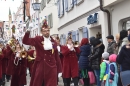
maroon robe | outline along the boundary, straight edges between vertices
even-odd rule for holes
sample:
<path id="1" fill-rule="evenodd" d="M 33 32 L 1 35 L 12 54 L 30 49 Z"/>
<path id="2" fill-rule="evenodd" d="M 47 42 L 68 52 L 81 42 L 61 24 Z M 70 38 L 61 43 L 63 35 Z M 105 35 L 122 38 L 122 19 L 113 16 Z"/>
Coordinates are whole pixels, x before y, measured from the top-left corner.
<path id="1" fill-rule="evenodd" d="M 2 74 L 6 74 L 7 62 L 7 57 L 6 53 L 7 49 L 3 49 L 4 58 L 2 60 Z"/>
<path id="2" fill-rule="evenodd" d="M 33 61 L 27 61 L 27 66 L 29 69 L 30 75 L 32 71 L 32 67 L 34 63 L 34 59 Z M 29 50 L 28 52 L 28 56 L 32 57 L 33 58 L 34 58 L 33 53 L 34 55 L 34 50 Z"/>
<path id="3" fill-rule="evenodd" d="M 43 36 L 37 36 L 34 38 L 29 38 L 30 32 L 26 32 L 24 37 L 23 39 L 23 43 L 27 45 L 31 45 L 35 47 L 36 51 L 36 57 L 33 67 L 31 79 L 30 86 L 42 86 L 43 82 L 44 84 L 44 86 L 57 86 L 57 73 L 60 73 L 61 71 L 61 64 L 58 53 L 57 46 L 56 42 L 54 41 L 52 37 L 51 36 L 51 41 L 53 45 L 54 51 L 54 53 L 52 53 L 52 50 L 44 50 L 43 46 L 44 40 Z"/>
<path id="4" fill-rule="evenodd" d="M 6 54 L 8 59 L 7 62 L 7 67 L 6 74 L 8 75 L 12 75 L 13 74 L 13 70 L 14 64 L 13 66 L 14 62 L 15 55 L 9 46 L 7 46 L 7 50 Z"/>
<path id="5" fill-rule="evenodd" d="M 3 54 L 4 53 L 0 54 L 0 79 L 2 79 L 2 60 L 4 56 Z"/>
<path id="6" fill-rule="evenodd" d="M 26 85 L 27 84 L 26 79 L 26 72 L 27 60 L 26 62 L 27 59 L 26 58 L 22 58 L 22 60 L 20 60 L 18 61 L 18 58 L 15 60 L 15 63 L 17 63 L 17 60 L 18 62 L 18 65 L 12 64 L 14 65 L 12 77 L 11 82 L 11 86 L 17 86 Z"/>
<path id="7" fill-rule="evenodd" d="M 79 48 L 76 48 L 75 46 L 75 51 L 70 51 L 67 46 L 62 46 L 61 49 L 62 53 L 64 57 L 63 62 L 63 76 L 62 74 L 63 78 L 72 78 L 70 77 L 74 78 L 79 76 L 79 72 L 78 63 L 78 59 L 76 53 L 79 53 L 80 52 Z"/>

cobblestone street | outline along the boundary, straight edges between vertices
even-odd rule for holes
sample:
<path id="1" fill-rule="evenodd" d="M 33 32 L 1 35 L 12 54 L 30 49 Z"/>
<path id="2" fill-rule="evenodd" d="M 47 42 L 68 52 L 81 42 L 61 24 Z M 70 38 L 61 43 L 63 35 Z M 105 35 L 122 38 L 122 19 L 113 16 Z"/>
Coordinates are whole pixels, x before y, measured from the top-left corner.
<path id="1" fill-rule="evenodd" d="M 29 73 L 27 76 L 27 85 L 24 86 L 29 86 L 30 80 Z M 62 82 L 62 78 L 60 78 L 59 81 L 59 85 L 57 86 L 64 86 Z M 10 86 L 10 82 L 6 82 L 6 85 L 4 86 Z M 75 85 L 70 85 L 73 86 Z M 78 85 L 81 86 L 83 85 Z"/>

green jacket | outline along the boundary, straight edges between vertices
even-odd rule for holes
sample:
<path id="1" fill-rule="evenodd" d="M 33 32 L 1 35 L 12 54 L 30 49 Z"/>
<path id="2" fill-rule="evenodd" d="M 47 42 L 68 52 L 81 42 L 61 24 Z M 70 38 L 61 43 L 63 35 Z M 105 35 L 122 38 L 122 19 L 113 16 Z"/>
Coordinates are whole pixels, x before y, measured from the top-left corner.
<path id="1" fill-rule="evenodd" d="M 106 62 L 102 62 L 100 65 L 100 80 L 103 80 L 104 74 L 105 76 L 106 68 Z"/>

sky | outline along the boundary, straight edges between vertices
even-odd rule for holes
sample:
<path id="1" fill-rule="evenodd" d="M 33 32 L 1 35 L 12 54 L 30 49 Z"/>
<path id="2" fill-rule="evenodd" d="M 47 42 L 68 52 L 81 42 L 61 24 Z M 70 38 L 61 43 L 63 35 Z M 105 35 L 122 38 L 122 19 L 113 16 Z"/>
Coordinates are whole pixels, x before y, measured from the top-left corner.
<path id="1" fill-rule="evenodd" d="M 11 0 L 5 0 L 7 1 L 3 0 L 0 0 L 0 20 L 3 21 L 8 21 L 9 10 L 9 6 L 11 10 L 12 15 L 14 11 L 15 13 L 20 5 L 20 3 L 24 0 L 13 0 L 15 1 Z"/>

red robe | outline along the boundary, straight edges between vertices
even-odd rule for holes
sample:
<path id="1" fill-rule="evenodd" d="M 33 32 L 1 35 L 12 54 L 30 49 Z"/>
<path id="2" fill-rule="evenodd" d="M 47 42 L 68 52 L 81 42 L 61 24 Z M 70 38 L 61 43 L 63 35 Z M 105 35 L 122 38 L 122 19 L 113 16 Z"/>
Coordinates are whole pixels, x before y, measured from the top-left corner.
<path id="1" fill-rule="evenodd" d="M 18 61 L 18 58 L 15 60 L 15 63 L 17 63 L 17 60 L 18 62 L 18 65 L 12 64 L 14 65 L 12 77 L 11 82 L 11 86 L 17 86 L 26 85 L 27 84 L 26 81 L 26 72 L 27 60 L 26 62 L 27 59 L 26 58 L 22 58 L 22 60 L 20 60 Z"/>
<path id="2" fill-rule="evenodd" d="M 3 49 L 4 58 L 2 60 L 2 74 L 6 74 L 7 62 L 7 54 L 6 53 L 7 49 Z"/>
<path id="3" fill-rule="evenodd" d="M 9 46 L 7 46 L 7 50 L 6 54 L 8 59 L 7 62 L 7 67 L 6 74 L 8 75 L 12 75 L 13 74 L 13 70 L 14 64 L 13 66 L 14 62 L 15 55 Z"/>
<path id="4" fill-rule="evenodd" d="M 0 54 L 0 79 L 2 79 L 2 60 L 4 56 L 3 54 L 4 53 Z"/>
<path id="5" fill-rule="evenodd" d="M 34 65 L 34 60 L 32 61 L 27 61 L 27 65 L 29 69 L 30 73 L 31 74 L 33 63 Z M 32 57 L 33 58 L 34 58 L 33 53 L 34 55 L 34 50 L 30 50 L 29 52 L 28 50 L 28 56 Z"/>
<path id="6" fill-rule="evenodd" d="M 62 45 L 60 45 L 60 50 L 59 55 L 61 63 L 62 67 L 63 65 L 63 55 L 61 49 Z"/>
<path id="7" fill-rule="evenodd" d="M 35 46 L 36 52 L 36 57 L 33 67 L 31 79 L 30 86 L 42 86 L 43 82 L 44 84 L 44 86 L 57 86 L 57 73 L 60 73 L 61 71 L 61 64 L 58 53 L 57 46 L 56 42 L 54 41 L 52 37 L 51 36 L 51 41 L 53 45 L 54 51 L 54 53 L 52 53 L 52 50 L 44 50 L 43 46 L 44 40 L 43 36 L 37 36 L 34 38 L 29 38 L 30 32 L 26 32 L 24 37 L 23 39 L 23 43 L 27 45 L 30 45 Z"/>
<path id="8" fill-rule="evenodd" d="M 75 51 L 70 51 L 67 46 L 62 46 L 61 49 L 62 53 L 64 57 L 63 62 L 63 78 L 72 78 L 70 77 L 74 78 L 79 76 L 79 72 L 78 63 L 78 59 L 76 53 L 79 53 L 80 52 L 79 48 L 76 48 L 75 46 Z"/>

